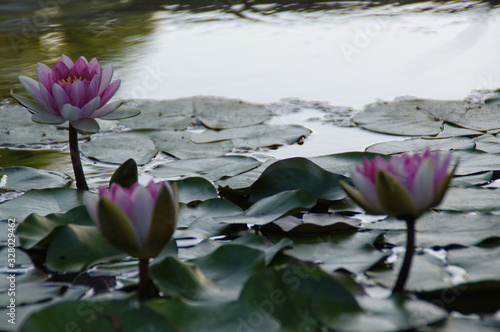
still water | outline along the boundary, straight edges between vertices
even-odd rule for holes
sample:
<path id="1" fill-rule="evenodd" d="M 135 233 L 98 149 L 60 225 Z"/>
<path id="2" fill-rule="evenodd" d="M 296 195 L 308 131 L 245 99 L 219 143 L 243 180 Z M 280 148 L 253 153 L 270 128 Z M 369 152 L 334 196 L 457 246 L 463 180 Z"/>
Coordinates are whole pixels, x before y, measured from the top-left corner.
<path id="1" fill-rule="evenodd" d="M 363 149 L 374 143 L 395 138 L 308 119 L 324 117 L 329 106 L 345 106 L 358 110 L 368 103 L 404 96 L 441 99 L 463 99 L 473 90 L 500 89 L 500 7 L 497 1 L 455 1 L 423 2 L 407 1 L 402 4 L 387 2 L 243 1 L 53 1 L 3 1 L 0 7 L 0 100 L 9 104 L 9 89 L 22 90 L 17 78 L 20 74 L 34 77 L 38 61 L 53 65 L 63 52 L 74 59 L 81 55 L 115 65 L 115 77 L 123 81 L 116 98 L 141 98 L 166 99 L 197 95 L 213 95 L 287 106 L 283 98 L 301 99 L 296 103 L 305 111 L 278 118 L 278 122 L 301 123 L 315 132 L 304 145 L 282 148 L 269 154 L 278 157 L 309 156 Z M 322 101 L 325 108 L 307 108 L 308 101 Z"/>

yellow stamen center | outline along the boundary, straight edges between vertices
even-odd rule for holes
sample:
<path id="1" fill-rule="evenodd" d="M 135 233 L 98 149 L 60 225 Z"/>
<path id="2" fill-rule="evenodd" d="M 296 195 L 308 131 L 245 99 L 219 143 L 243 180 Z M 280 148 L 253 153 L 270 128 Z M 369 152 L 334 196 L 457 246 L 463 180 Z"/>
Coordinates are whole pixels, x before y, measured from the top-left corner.
<path id="1" fill-rule="evenodd" d="M 86 79 L 85 80 L 82 76 L 78 77 L 74 76 L 75 77 L 70 77 L 68 76 L 67 78 L 63 79 L 61 79 L 61 82 L 64 83 L 72 83 L 76 81 L 77 80 L 85 81 Z"/>

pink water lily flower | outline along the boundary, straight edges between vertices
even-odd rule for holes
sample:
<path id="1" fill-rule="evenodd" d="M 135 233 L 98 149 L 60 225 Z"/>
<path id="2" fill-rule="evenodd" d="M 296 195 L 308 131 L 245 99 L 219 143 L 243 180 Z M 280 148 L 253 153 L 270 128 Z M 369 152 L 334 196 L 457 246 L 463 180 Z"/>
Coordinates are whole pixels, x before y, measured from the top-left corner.
<path id="1" fill-rule="evenodd" d="M 129 188 L 124 188 L 114 183 L 108 189 L 104 187 L 99 188 L 99 196 L 98 200 L 93 194 L 87 193 L 85 199 L 87 210 L 91 218 L 106 239 L 117 248 L 135 257 L 145 259 L 156 256 L 166 245 L 175 231 L 178 210 L 177 191 L 176 186 L 172 187 L 168 182 L 155 183 L 151 180 L 145 188 L 136 183 Z"/>
<path id="2" fill-rule="evenodd" d="M 388 160 L 378 156 L 370 161 L 365 159 L 363 165 L 357 165 L 351 173 L 351 179 L 357 190 L 342 182 L 343 187 L 352 199 L 370 214 L 387 214 L 403 219 L 410 218 L 414 219 L 430 208 L 439 205 L 447 189 L 454 171 L 449 171 L 451 155 L 428 150 L 422 153 L 409 154 L 407 153 L 392 157 Z"/>
<path id="3" fill-rule="evenodd" d="M 104 67 L 94 57 L 89 63 L 83 55 L 75 63 L 68 57 L 63 55 L 56 63 L 52 69 L 40 62 L 37 68 L 38 81 L 26 76 L 19 76 L 20 82 L 34 99 L 33 100 L 11 93 L 15 99 L 33 113 L 32 120 L 39 123 L 50 124 L 61 124 L 67 121 L 76 129 L 88 132 L 96 132 L 100 129 L 95 117 L 110 120 L 134 116 L 139 112 L 131 113 L 112 114 L 122 104 L 121 100 L 108 103 L 120 86 L 120 80 L 111 81 L 113 74 L 113 68 L 111 64 Z"/>

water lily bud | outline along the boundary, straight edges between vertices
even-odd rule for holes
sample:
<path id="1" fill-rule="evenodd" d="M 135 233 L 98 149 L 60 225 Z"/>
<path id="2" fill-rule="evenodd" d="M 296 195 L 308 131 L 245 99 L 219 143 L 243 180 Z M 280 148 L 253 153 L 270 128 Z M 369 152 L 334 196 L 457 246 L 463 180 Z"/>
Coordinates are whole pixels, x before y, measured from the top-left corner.
<path id="1" fill-rule="evenodd" d="M 369 214 L 385 214 L 394 216 L 401 219 L 415 219 L 430 208 L 438 205 L 443 198 L 453 174 L 454 170 L 449 171 L 451 155 L 428 151 L 418 154 L 405 154 L 394 156 L 387 160 L 379 156 L 370 161 L 365 159 L 363 165 L 358 165 L 351 172 L 351 179 L 357 190 L 345 183 L 340 183 L 349 196 Z"/>
<path id="2" fill-rule="evenodd" d="M 39 63 L 37 69 L 38 81 L 25 76 L 19 76 L 20 82 L 35 100 L 32 100 L 10 92 L 17 101 L 33 113 L 32 120 L 39 123 L 50 124 L 61 124 L 67 121 L 75 128 L 87 132 L 96 132 L 100 129 L 95 118 L 112 120 L 138 115 L 140 111 L 116 113 L 112 114 L 121 105 L 121 101 L 109 102 L 120 86 L 120 80 L 111 81 L 113 74 L 113 65 L 108 65 L 103 68 L 95 57 L 89 63 L 85 57 L 80 57 L 75 63 L 68 57 L 63 55 L 51 70 L 46 64 Z"/>
<path id="3" fill-rule="evenodd" d="M 97 199 L 89 192 L 85 197 L 87 210 L 91 218 L 106 239 L 117 248 L 132 256 L 143 259 L 157 256 L 166 245 L 175 231 L 178 211 L 177 188 L 175 184 L 172 188 L 168 182 L 155 183 L 152 181 L 144 188 L 137 183 L 129 188 L 124 188 L 114 182 L 109 189 L 102 186 L 99 190 L 99 198 Z"/>

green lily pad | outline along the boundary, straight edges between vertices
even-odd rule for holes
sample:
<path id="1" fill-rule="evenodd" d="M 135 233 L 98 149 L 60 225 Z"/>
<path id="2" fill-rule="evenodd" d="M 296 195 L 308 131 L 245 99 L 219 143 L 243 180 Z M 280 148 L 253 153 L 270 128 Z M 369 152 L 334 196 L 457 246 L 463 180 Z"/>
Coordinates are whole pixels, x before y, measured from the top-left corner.
<path id="1" fill-rule="evenodd" d="M 226 303 L 214 303 L 204 304 L 194 303 L 177 296 L 172 296 L 171 298 L 158 300 L 149 301 L 145 304 L 166 318 L 178 331 L 214 331 L 223 332 L 246 331 L 253 331 L 254 322 L 246 322 L 243 317 L 252 317 L 256 316 L 255 307 L 249 303 L 237 301 Z M 258 321 L 258 331 L 267 332 L 276 332 L 280 331 L 280 324 L 269 315 L 259 314 L 256 318 Z"/>
<path id="2" fill-rule="evenodd" d="M 19 331 L 23 325 L 29 318 L 32 315 L 55 303 L 63 301 L 71 301 L 76 300 L 82 296 L 88 289 L 87 287 L 75 286 L 71 286 L 63 284 L 42 284 L 38 283 L 19 285 L 19 279 L 16 279 L 18 286 L 16 290 L 15 324 L 10 323 L 8 314 L 10 309 L 3 305 L 0 310 L 0 314 L 7 318 L 0 321 L 0 329 L 3 331 Z M 4 293 L 5 298 L 9 293 Z"/>
<path id="3" fill-rule="evenodd" d="M 0 108 L 0 145 L 5 146 L 28 144 L 34 144 L 60 142 L 68 142 L 68 130 L 59 129 L 55 126 L 51 125 L 42 125 L 35 123 L 31 120 L 31 115 L 25 108 L 18 106 L 4 106 Z"/>
<path id="4" fill-rule="evenodd" d="M 436 305 L 423 301 L 411 299 L 403 295 L 397 295 L 386 299 L 379 299 L 362 296 L 356 298 L 361 309 L 360 312 L 350 312 L 338 314 L 331 314 L 335 311 L 323 306 L 323 302 L 317 297 L 313 297 L 312 309 L 320 321 L 326 326 L 337 331 L 381 332 L 400 331 L 412 330 L 414 328 L 428 325 L 428 324 L 443 320 L 447 316 L 447 312 Z M 322 296 L 327 295 L 323 293 Z"/>
<path id="5" fill-rule="evenodd" d="M 180 204 L 179 216 L 178 217 L 177 228 L 174 234 L 174 238 L 188 238 L 192 237 L 197 238 L 207 238 L 212 236 L 219 235 L 226 229 L 228 225 L 219 222 L 215 219 L 218 217 L 237 215 L 243 213 L 240 208 L 229 201 L 217 198 L 211 198 L 194 207 L 184 204 Z"/>
<path id="6" fill-rule="evenodd" d="M 206 131 L 192 136 L 192 140 L 197 143 L 205 143 L 231 140 L 235 148 L 246 148 L 253 149 L 259 147 L 275 146 L 280 145 L 293 144 L 298 142 L 302 139 L 310 134 L 310 130 L 298 125 L 255 125 L 253 126 L 227 129 L 219 131 Z"/>
<path id="7" fill-rule="evenodd" d="M 304 190 L 292 190 L 288 191 L 284 191 L 268 197 L 261 199 L 254 204 L 242 215 L 234 215 L 216 218 L 217 221 L 230 224 L 245 224 L 264 225 L 276 220 L 286 215 L 295 213 L 303 209 L 313 207 L 316 203 L 317 199 L 308 192 Z"/>
<path id="8" fill-rule="evenodd" d="M 67 175 L 58 173 L 21 166 L 14 166 L 12 167 L 0 168 L 0 177 L 5 176 L 2 180 L 2 185 L 0 189 L 7 190 L 13 190 L 24 191 L 36 189 L 66 187 L 70 181 Z"/>
<path id="9" fill-rule="evenodd" d="M 446 269 L 447 264 L 435 257 L 427 253 L 414 255 L 410 272 L 405 289 L 409 291 L 422 292 L 428 292 L 450 288 L 458 283 L 453 280 L 453 276 Z M 404 252 L 398 255 L 396 262 L 392 264 L 392 268 L 388 269 L 378 267 L 366 272 L 370 279 L 371 279 L 387 288 L 392 289 L 395 283 L 403 261 Z"/>
<path id="10" fill-rule="evenodd" d="M 237 175 L 221 179 L 215 182 L 220 187 L 227 187 L 231 189 L 245 189 L 251 186 L 260 176 L 264 170 L 276 161 L 275 159 L 271 159 L 264 162 L 259 166 L 254 168 L 250 170 Z"/>
<path id="11" fill-rule="evenodd" d="M 140 109 L 141 113 L 140 116 L 128 119 L 119 120 L 119 123 L 127 127 L 135 129 L 155 129 L 182 130 L 186 128 L 192 123 L 193 109 L 193 103 L 191 99 L 187 98 L 183 98 L 182 99 L 155 101 L 157 100 L 130 100 L 125 103 L 125 105 L 130 105 Z"/>
<path id="12" fill-rule="evenodd" d="M 488 171 L 500 171 L 500 154 L 493 154 L 477 150 L 459 150 L 455 151 L 452 151 L 452 165 L 458 162 L 458 166 L 455 172 L 455 175 L 466 175 L 478 173 Z"/>
<path id="13" fill-rule="evenodd" d="M 150 161 L 158 152 L 153 141 L 150 137 L 153 131 L 147 130 L 133 130 L 131 131 L 116 133 L 94 138 L 92 140 L 81 145 L 81 151 L 85 156 L 105 162 L 121 164 L 130 158 L 134 159 L 138 165 L 142 165 Z"/>
<path id="14" fill-rule="evenodd" d="M 355 232 L 335 234 L 331 234 L 325 237 L 320 237 L 313 239 L 308 239 L 294 240 L 294 248 L 284 251 L 287 255 L 303 261 L 313 262 L 320 265 L 325 271 L 335 271 L 341 269 L 347 270 L 353 273 L 363 272 L 384 259 L 389 254 L 375 249 L 373 245 L 382 232 L 376 231 L 374 232 Z"/>
<path id="15" fill-rule="evenodd" d="M 202 158 L 209 158 L 222 156 L 230 152 L 233 148 L 233 143 L 230 141 L 224 141 L 209 143 L 198 144 L 192 140 L 192 136 L 198 135 L 189 132 L 163 131 L 159 131 L 152 134 L 151 137 L 154 142 L 157 149 L 162 151 L 179 159 Z"/>
<path id="16" fill-rule="evenodd" d="M 328 171 L 333 173 L 338 174 L 345 176 L 350 176 L 351 169 L 358 164 L 362 164 L 365 158 L 370 160 L 376 157 L 378 154 L 366 152 L 348 152 L 346 153 L 342 153 L 329 155 L 310 158 L 310 160 L 322 168 Z M 382 155 L 382 158 L 391 158 L 389 156 Z"/>
<path id="17" fill-rule="evenodd" d="M 417 246 L 426 248 L 433 247 L 446 247 L 454 245 L 469 246 L 478 244 L 487 239 L 494 237 L 500 238 L 500 221 L 497 216 L 488 214 L 468 214 L 444 212 L 429 212 L 420 217 L 416 224 L 416 240 Z M 388 231 L 385 236 L 387 242 L 395 245 L 406 246 L 406 223 L 393 218 L 390 218 L 376 223 L 363 224 L 363 228 L 368 229 L 375 229 Z"/>
<path id="18" fill-rule="evenodd" d="M 476 149 L 482 151 L 496 154 L 500 153 L 500 138 L 492 135 L 487 134 L 485 135 L 479 136 L 475 138 L 474 139 L 474 140 L 476 144 Z"/>
<path id="19" fill-rule="evenodd" d="M 346 197 L 346 193 L 339 185 L 340 180 L 348 181 L 346 177 L 326 171 L 309 160 L 304 158 L 292 158 L 279 161 L 268 167 L 251 187 L 249 198 L 249 202 L 255 202 L 265 197 L 268 197 L 285 191 L 296 190 L 305 190 L 314 196 L 317 200 L 321 199 L 328 200 L 340 200 Z"/>
<path id="20" fill-rule="evenodd" d="M 17 227 L 17 234 L 22 248 L 29 249 L 36 245 L 41 244 L 48 245 L 60 229 L 62 227 L 68 224 L 89 225 L 93 225 L 93 223 L 88 215 L 85 206 L 78 206 L 65 213 L 50 214 L 46 216 L 41 216 L 37 214 L 31 214 Z"/>
<path id="21" fill-rule="evenodd" d="M 52 213 L 58 213 L 65 212 L 79 205 L 84 205 L 83 195 L 84 197 L 84 191 L 70 188 L 54 188 L 52 189 L 47 189 L 35 190 L 28 192 L 21 196 L 6 202 L 0 204 L 0 219 L 9 219 L 24 220 L 29 214 L 34 213 L 41 215 L 46 215 Z"/>
<path id="22" fill-rule="evenodd" d="M 177 184 L 178 194 L 178 198 L 179 202 L 186 204 L 195 201 L 205 201 L 205 200 L 218 197 L 217 192 L 215 188 L 212 183 L 204 178 L 198 177 L 191 177 L 180 180 L 174 181 L 170 181 L 171 184 Z"/>
<path id="23" fill-rule="evenodd" d="M 442 120 L 437 118 L 424 107 L 424 102 L 417 100 L 413 101 L 380 102 L 366 106 L 365 110 L 354 117 L 355 123 L 365 129 L 377 132 L 406 136 L 418 136 L 429 135 L 433 136 L 440 133 L 442 124 Z M 457 105 L 453 103 L 448 106 L 457 109 L 461 104 Z"/>
<path id="24" fill-rule="evenodd" d="M 370 146 L 365 150 L 368 152 L 384 154 L 393 154 L 411 151 L 436 150 L 445 150 L 443 151 L 451 150 L 470 149 L 474 149 L 476 145 L 473 139 L 462 137 L 451 137 L 453 138 L 439 139 L 417 138 L 413 138 L 401 141 L 397 141 L 378 143 Z"/>
<path id="25" fill-rule="evenodd" d="M 433 138 L 437 138 L 441 139 L 455 137 L 460 137 L 469 136 L 467 137 L 478 136 L 484 134 L 484 132 L 474 130 L 460 127 L 450 124 L 445 122 L 442 130 L 438 135 L 433 137 Z"/>
<path id="26" fill-rule="evenodd" d="M 200 176 L 209 180 L 215 181 L 223 178 L 237 175 L 248 171 L 259 166 L 260 162 L 253 158 L 241 156 L 223 156 L 225 157 L 213 158 L 204 158 L 174 161 L 169 163 L 160 165 L 154 169 L 149 173 L 155 177 L 165 178 L 184 177 Z"/>
<path id="27" fill-rule="evenodd" d="M 175 331 L 167 320 L 162 316 L 146 306 L 135 303 L 135 300 L 108 300 L 78 301 L 68 301 L 52 305 L 31 315 L 19 331 L 26 332 L 38 332 L 69 331 L 71 330 L 78 331 L 79 327 L 84 327 L 84 331 L 115 332 L 118 330 L 125 332 L 144 331 L 164 331 L 166 332 Z"/>
<path id="28" fill-rule="evenodd" d="M 493 189 L 465 188 L 460 188 L 450 187 L 448 190 L 441 204 L 436 207 L 436 209 L 443 210 L 469 212 L 469 211 L 484 212 L 500 210 L 500 192 Z"/>
<path id="29" fill-rule="evenodd" d="M 470 175 L 461 176 L 457 176 L 453 177 L 450 183 L 450 186 L 467 188 L 470 187 L 478 186 L 486 184 L 492 181 L 493 175 L 493 171 L 486 172 Z"/>
<path id="30" fill-rule="evenodd" d="M 208 255 L 183 263 L 171 257 L 159 261 L 157 260 L 151 265 L 151 276 L 156 286 L 165 293 L 181 296 L 191 301 L 195 301 L 215 303 L 235 301 L 248 278 L 257 271 L 264 269 L 265 265 L 263 252 L 243 245 L 228 244 L 220 247 Z"/>
<path id="31" fill-rule="evenodd" d="M 451 101 L 416 99 L 412 100 L 406 100 L 371 104 L 366 107 L 365 111 L 354 117 L 354 121 L 363 128 L 374 131 L 391 134 L 407 136 L 421 136 L 425 135 L 434 136 L 440 133 L 444 121 L 457 126 L 477 131 L 484 131 L 500 128 L 500 105 L 496 104 L 487 104 L 471 103 L 463 101 Z"/>
<path id="32" fill-rule="evenodd" d="M 45 265 L 50 271 L 65 272 L 80 272 L 92 264 L 108 260 L 116 260 L 127 256 L 116 249 L 104 239 L 96 227 L 70 224 L 63 227 L 53 240 L 48 248 Z"/>
<path id="33" fill-rule="evenodd" d="M 255 104 L 236 99 L 228 99 L 209 97 L 194 97 L 193 99 L 195 114 L 198 119 L 207 127 L 213 129 L 226 129 L 238 127 L 243 127 L 262 123 L 270 118 L 272 114 L 270 110 L 263 105 Z"/>
<path id="34" fill-rule="evenodd" d="M 359 220 L 348 218 L 338 214 L 325 214 L 307 213 L 302 216 L 303 219 L 292 216 L 288 216 L 277 220 L 263 227 L 263 230 L 268 231 L 279 231 L 294 234 L 322 234 L 343 231 L 350 231 L 355 230 L 362 224 Z"/>
<path id="35" fill-rule="evenodd" d="M 492 319 L 488 320 L 481 319 L 477 318 L 461 317 L 450 317 L 444 321 L 425 328 L 419 329 L 418 332 L 468 332 L 472 331 L 477 332 L 497 332 L 500 328 L 500 321 Z"/>
<path id="36" fill-rule="evenodd" d="M 448 260 L 450 264 L 459 266 L 466 270 L 468 274 L 467 279 L 467 283 L 476 283 L 488 281 L 500 281 L 500 247 L 485 248 L 477 247 L 470 247 L 458 249 L 448 251 Z"/>

